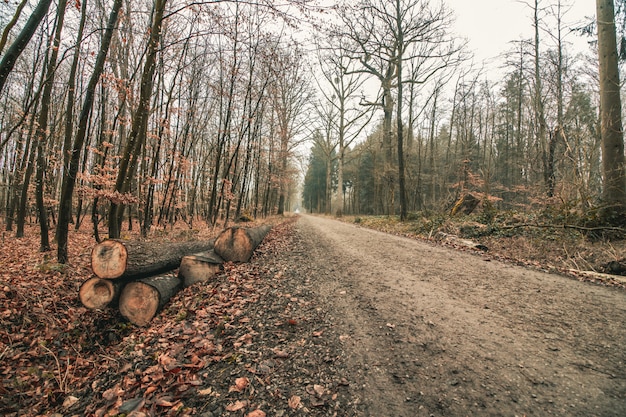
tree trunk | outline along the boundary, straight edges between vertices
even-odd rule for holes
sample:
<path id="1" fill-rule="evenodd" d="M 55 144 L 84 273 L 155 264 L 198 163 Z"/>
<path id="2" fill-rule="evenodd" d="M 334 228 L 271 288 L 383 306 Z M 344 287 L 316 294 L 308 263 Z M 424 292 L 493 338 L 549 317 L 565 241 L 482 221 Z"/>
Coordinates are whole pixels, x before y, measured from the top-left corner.
<path id="1" fill-rule="evenodd" d="M 89 309 L 102 309 L 110 305 L 117 303 L 123 286 L 123 282 L 104 279 L 96 277 L 90 278 L 81 285 L 79 291 L 79 297 L 82 304 Z"/>
<path id="2" fill-rule="evenodd" d="M 216 254 L 214 250 L 198 253 L 183 257 L 179 269 L 179 277 L 183 282 L 183 286 L 187 287 L 197 283 L 205 282 L 213 278 L 220 271 L 223 260 Z"/>
<path id="3" fill-rule="evenodd" d="M 156 314 L 159 310 L 163 308 L 167 301 L 177 293 L 181 287 L 181 281 L 177 276 L 170 274 L 165 275 L 155 276 L 128 283 L 122 291 L 119 302 L 119 307 L 120 313 L 132 323 L 139 326 L 146 326 Z"/>
<path id="4" fill-rule="evenodd" d="M 0 93 L 1 93 L 8 77 L 14 66 L 18 58 L 26 47 L 35 32 L 41 21 L 46 15 L 52 0 L 41 0 L 36 7 L 20 33 L 15 40 L 7 50 L 0 62 Z"/>
<path id="5" fill-rule="evenodd" d="M 102 73 L 117 20 L 122 3 L 122 0 L 115 0 L 110 14 L 107 26 L 91 77 L 86 90 L 85 97 L 79 118 L 79 122 L 78 131 L 74 140 L 70 159 L 69 166 L 64 172 L 59 205 L 59 217 L 57 229 L 57 235 L 58 247 L 57 254 L 58 262 L 65 263 L 68 261 L 68 239 L 69 225 L 71 218 L 71 211 L 72 201 L 81 154 L 88 128 L 87 126 L 93 103 L 95 94 L 95 89 Z"/>
<path id="6" fill-rule="evenodd" d="M 226 229 L 219 235 L 215 241 L 215 251 L 224 261 L 241 262 L 247 262 L 251 257 L 254 251 L 264 238 L 271 228 L 268 224 L 254 228 L 247 228 L 233 227 Z"/>
<path id="7" fill-rule="evenodd" d="M 602 140 L 602 156 L 604 183 L 603 188 L 603 200 L 609 206 L 604 216 L 606 221 L 617 224 L 626 215 L 626 173 L 624 157 L 624 148 L 618 61 L 616 37 L 614 5 L 613 0 L 597 0 L 598 47 L 599 59 L 601 132 Z"/>
<path id="8" fill-rule="evenodd" d="M 151 108 L 150 99 L 152 94 L 157 55 L 160 51 L 161 32 L 166 0 L 155 0 L 154 14 L 150 31 L 150 36 L 142 75 L 139 102 L 137 110 L 133 119 L 131 131 L 120 162 L 115 186 L 115 190 L 123 195 L 129 192 L 135 173 L 139 156 L 146 140 L 148 120 Z M 119 238 L 121 229 L 121 220 L 125 206 L 123 202 L 111 202 L 109 214 L 109 235 L 113 238 Z"/>
<path id="9" fill-rule="evenodd" d="M 19 19 L 22 11 L 24 7 L 28 2 L 28 0 L 22 0 L 17 7 L 12 19 L 7 24 L 3 30 L 2 35 L 0 39 L 0 55 L 5 48 L 8 37 L 11 30 L 15 25 Z"/>
<path id="10" fill-rule="evenodd" d="M 402 115 L 403 97 L 403 82 L 402 73 L 403 55 L 405 47 L 402 17 L 403 12 L 401 7 L 400 0 L 396 0 L 397 46 L 397 59 L 396 66 L 397 88 L 397 135 L 398 157 L 398 171 L 399 189 L 400 211 L 400 220 L 404 222 L 407 218 L 407 203 L 405 179 L 404 150 L 403 149 L 404 144 Z"/>
<path id="11" fill-rule="evenodd" d="M 46 146 L 45 146 L 48 134 L 48 120 L 54 79 L 56 72 L 58 54 L 65 15 L 67 0 L 60 0 L 58 5 L 57 16 L 57 20 L 54 38 L 49 46 L 51 50 L 46 67 L 46 76 L 44 80 L 43 94 L 41 100 L 41 106 L 36 134 L 36 141 L 37 157 L 35 181 L 36 189 L 36 203 L 40 227 L 40 235 L 41 240 L 40 249 L 43 252 L 50 251 L 48 219 L 47 210 L 44 201 L 44 176 L 46 169 Z"/>
<path id="12" fill-rule="evenodd" d="M 142 278 L 166 272 L 178 268 L 183 257 L 194 253 L 211 250 L 213 246 L 213 241 L 198 241 L 173 243 L 155 242 L 124 242 L 117 240 L 106 240 L 94 246 L 91 256 L 91 266 L 93 271 L 98 277 L 106 279 L 117 279 L 130 280 Z"/>

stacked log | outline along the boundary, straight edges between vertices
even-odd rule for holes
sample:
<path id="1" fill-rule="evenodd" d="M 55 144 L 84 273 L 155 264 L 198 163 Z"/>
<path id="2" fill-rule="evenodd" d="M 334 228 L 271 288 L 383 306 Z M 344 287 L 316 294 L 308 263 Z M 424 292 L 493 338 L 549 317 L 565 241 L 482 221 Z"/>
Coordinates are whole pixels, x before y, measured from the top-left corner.
<path id="1" fill-rule="evenodd" d="M 123 279 L 129 281 L 156 275 L 176 269 L 184 256 L 197 252 L 208 251 L 213 248 L 214 242 L 210 241 L 174 242 L 166 244 L 162 242 L 125 242 L 118 240 L 105 240 L 94 247 L 91 256 L 91 264 L 93 272 L 100 278 L 109 279 Z"/>
<path id="2" fill-rule="evenodd" d="M 91 266 L 95 276 L 84 282 L 79 289 L 79 297 L 84 306 L 91 309 L 102 309 L 106 307 L 118 306 L 121 314 L 131 322 L 139 326 L 146 326 L 161 308 L 183 287 L 210 280 L 218 274 L 224 261 L 247 262 L 270 229 L 270 225 L 247 229 L 235 227 L 224 230 L 215 241 L 204 242 L 200 241 L 164 244 L 163 242 L 125 242 L 118 240 L 105 240 L 94 247 L 91 256 Z M 178 275 L 170 272 L 178 268 Z"/>
<path id="3" fill-rule="evenodd" d="M 120 295 L 123 286 L 121 281 L 115 281 L 96 277 L 90 278 L 81 285 L 79 289 L 79 298 L 84 306 L 90 309 L 103 309 L 110 305 L 116 305 Z"/>
<path id="4" fill-rule="evenodd" d="M 119 302 L 120 313 L 131 322 L 139 326 L 146 326 L 156 314 L 160 310 L 162 309 L 169 299 L 177 293 L 181 286 L 181 281 L 175 274 L 166 274 L 141 279 L 128 283 L 124 288 L 121 294 Z"/>
<path id="5" fill-rule="evenodd" d="M 217 254 L 226 261 L 237 262 L 248 262 L 256 248 L 264 238 L 271 228 L 268 224 L 254 228 L 248 228 L 232 227 L 224 230 L 216 239 L 214 249 Z"/>
<path id="6" fill-rule="evenodd" d="M 179 276 L 183 282 L 183 286 L 186 287 L 199 283 L 208 281 L 217 275 L 220 271 L 224 260 L 212 250 L 211 251 L 203 252 L 183 257 L 179 269 Z"/>

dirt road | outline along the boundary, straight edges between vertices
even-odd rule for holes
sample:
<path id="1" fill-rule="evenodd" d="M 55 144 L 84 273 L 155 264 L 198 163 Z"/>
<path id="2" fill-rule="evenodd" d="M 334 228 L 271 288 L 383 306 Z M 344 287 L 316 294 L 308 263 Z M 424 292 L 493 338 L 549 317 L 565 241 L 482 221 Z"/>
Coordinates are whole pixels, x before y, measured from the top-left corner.
<path id="1" fill-rule="evenodd" d="M 417 241 L 398 237 L 319 217 L 302 216 L 296 225 L 298 247 L 293 249 L 294 272 L 306 275 L 311 287 L 321 299 L 321 305 L 329 314 L 342 343 L 346 373 L 351 381 L 354 411 L 360 416 L 546 416 L 626 416 L 626 294 L 622 291 L 583 283 L 567 278 L 517 267 L 490 260 L 489 256 L 463 253 Z"/>

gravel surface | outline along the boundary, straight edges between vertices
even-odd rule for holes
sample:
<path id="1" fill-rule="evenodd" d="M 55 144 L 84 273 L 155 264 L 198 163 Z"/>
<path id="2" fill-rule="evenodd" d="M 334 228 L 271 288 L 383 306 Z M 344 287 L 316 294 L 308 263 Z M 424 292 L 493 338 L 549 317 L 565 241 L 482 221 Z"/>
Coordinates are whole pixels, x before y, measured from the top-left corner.
<path id="1" fill-rule="evenodd" d="M 624 291 L 602 287 L 493 261 L 488 256 L 463 253 L 417 241 L 389 235 L 324 218 L 303 215 L 296 225 L 284 252 L 263 261 L 270 265 L 275 261 L 284 271 L 280 283 L 284 291 L 309 302 L 319 315 L 306 325 L 312 331 L 323 331 L 320 341 L 332 364 L 324 362 L 311 365 L 330 369 L 321 385 L 329 385 L 340 394 L 338 415 L 384 416 L 523 415 L 626 416 L 626 331 L 626 297 Z"/>
<path id="2" fill-rule="evenodd" d="M 123 411 L 128 416 L 164 415 L 237 416 L 502 416 L 626 416 L 626 294 L 622 289 L 608 288 L 498 262 L 483 254 L 464 253 L 420 241 L 399 237 L 320 217 L 300 216 L 273 228 L 249 264 L 227 265 L 225 273 L 212 283 L 188 288 L 177 295 L 147 329 L 135 329 L 110 348 L 108 373 L 95 375 L 88 388 L 71 393 L 79 400 L 61 414 L 114 415 Z"/>

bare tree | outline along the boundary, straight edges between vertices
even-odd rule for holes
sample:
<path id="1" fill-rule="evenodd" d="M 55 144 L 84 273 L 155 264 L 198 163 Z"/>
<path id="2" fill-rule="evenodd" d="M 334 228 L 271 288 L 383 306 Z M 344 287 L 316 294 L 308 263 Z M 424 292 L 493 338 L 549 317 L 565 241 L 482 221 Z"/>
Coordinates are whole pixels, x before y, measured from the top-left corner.
<path id="1" fill-rule="evenodd" d="M 327 46 L 318 45 L 318 60 L 325 83 L 322 85 L 318 80 L 318 86 L 324 99 L 336 112 L 327 111 L 327 116 L 332 116 L 331 125 L 337 136 L 337 156 L 338 160 L 337 173 L 337 183 L 338 181 L 336 215 L 341 216 L 344 210 L 344 171 L 346 150 L 357 139 L 374 114 L 368 106 L 364 107 L 358 105 L 357 99 L 362 99 L 362 89 L 365 80 L 361 73 L 353 71 L 350 67 L 351 61 L 343 44 L 343 40 L 330 37 Z"/>
<path id="2" fill-rule="evenodd" d="M 57 240 L 58 244 L 57 253 L 58 262 L 65 264 L 68 260 L 68 236 L 72 202 L 81 154 L 87 132 L 88 121 L 92 110 L 96 88 L 103 70 L 106 58 L 122 4 L 122 0 L 115 0 L 112 6 L 105 32 L 101 42 L 94 69 L 86 89 L 82 108 L 79 117 L 78 130 L 73 142 L 69 164 L 63 175 L 63 180 L 59 205 L 59 217 L 57 229 Z"/>
<path id="3" fill-rule="evenodd" d="M 342 14 L 344 27 L 348 29 L 344 34 L 352 40 L 354 45 L 351 56 L 361 64 L 361 71 L 375 76 L 381 82 L 382 98 L 380 104 L 384 111 L 383 125 L 385 146 L 387 147 L 387 158 L 391 161 L 392 114 L 396 103 L 396 125 L 400 211 L 400 216 L 403 221 L 407 215 L 404 150 L 404 125 L 402 110 L 404 105 L 403 88 L 406 83 L 425 84 L 437 73 L 458 63 L 461 58 L 462 45 L 457 45 L 454 39 L 448 35 L 452 16 L 442 4 L 435 5 L 428 0 L 361 0 L 354 12 L 358 13 L 356 19 L 345 12 Z M 406 75 L 402 72 L 406 62 L 414 62 L 412 74 Z M 393 180 L 389 180 L 390 196 L 393 202 Z M 393 96 L 394 88 L 396 92 L 395 103 Z M 390 204 L 390 213 L 394 209 Z"/>
<path id="4" fill-rule="evenodd" d="M 115 186 L 115 190 L 121 197 L 114 202 L 112 199 L 109 214 L 109 236 L 117 239 L 120 235 L 121 222 L 125 204 L 125 199 L 135 175 L 138 160 L 146 140 L 148 121 L 151 107 L 150 102 L 152 94 L 157 55 L 159 50 L 165 7 L 167 0 L 155 0 L 145 62 L 141 78 L 141 86 L 138 107 L 134 115 L 131 130 L 124 149 Z"/>
<path id="5" fill-rule="evenodd" d="M 292 150 L 303 138 L 297 136 L 303 129 L 306 124 L 307 118 L 305 111 L 311 100 L 311 89 L 306 76 L 302 50 L 296 44 L 276 52 L 273 71 L 273 83 L 270 88 L 271 100 L 276 117 L 277 133 L 279 141 L 278 202 L 278 209 L 277 214 L 282 215 L 286 209 L 288 188 L 288 178 L 287 171 Z"/>

